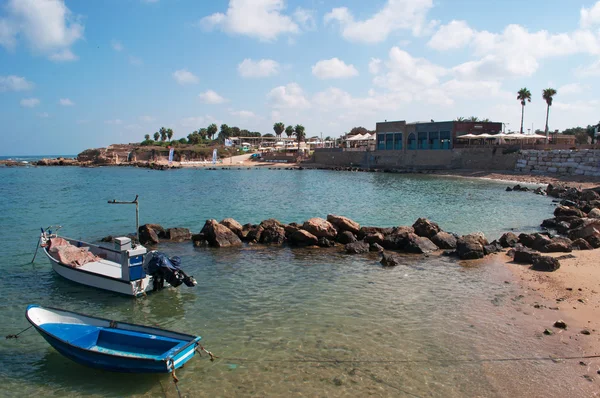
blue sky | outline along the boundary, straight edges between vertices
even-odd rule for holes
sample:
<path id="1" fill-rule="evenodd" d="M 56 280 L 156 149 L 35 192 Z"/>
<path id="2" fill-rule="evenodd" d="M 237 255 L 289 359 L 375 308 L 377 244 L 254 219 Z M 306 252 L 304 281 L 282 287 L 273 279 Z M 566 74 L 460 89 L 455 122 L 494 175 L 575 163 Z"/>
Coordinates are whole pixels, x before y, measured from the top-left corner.
<path id="1" fill-rule="evenodd" d="M 325 1 L 243 0 L 218 1 L 158 0 L 106 0 L 100 1 L 0 0 L 0 117 L 4 125 L 0 155 L 53 154 L 75 154 L 87 148 L 139 141 L 163 126 L 172 128 L 177 139 L 213 122 L 268 133 L 274 122 L 305 125 L 308 135 L 338 136 L 359 124 L 373 130 L 378 120 L 451 120 L 459 116 L 475 116 L 506 122 L 509 130 L 519 130 L 520 107 L 515 94 L 522 86 L 530 89 L 534 99 L 525 109 L 525 128 L 544 129 L 546 107 L 540 91 L 550 86 L 558 90 L 550 115 L 550 130 L 597 123 L 600 119 L 600 1 L 568 0 L 482 2 L 473 0 L 329 0 Z"/>

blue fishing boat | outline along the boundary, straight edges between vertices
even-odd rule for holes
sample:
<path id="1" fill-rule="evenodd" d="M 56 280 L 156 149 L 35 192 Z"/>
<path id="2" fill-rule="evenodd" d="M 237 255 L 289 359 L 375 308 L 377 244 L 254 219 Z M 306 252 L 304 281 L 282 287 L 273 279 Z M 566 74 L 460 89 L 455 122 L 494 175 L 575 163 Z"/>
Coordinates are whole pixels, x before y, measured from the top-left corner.
<path id="1" fill-rule="evenodd" d="M 68 358 L 81 364 L 110 371 L 136 373 L 169 373 L 181 367 L 194 356 L 201 337 L 174 332 L 152 327 L 132 324 L 94 317 L 64 310 L 36 305 L 28 305 L 26 313 L 27 319 L 52 347 Z"/>

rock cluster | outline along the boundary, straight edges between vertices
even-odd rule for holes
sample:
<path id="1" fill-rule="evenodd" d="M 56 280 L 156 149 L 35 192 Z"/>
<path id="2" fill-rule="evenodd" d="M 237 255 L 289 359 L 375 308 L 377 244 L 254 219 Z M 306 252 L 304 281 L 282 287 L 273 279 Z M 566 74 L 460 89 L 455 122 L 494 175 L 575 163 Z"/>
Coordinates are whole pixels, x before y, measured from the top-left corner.
<path id="1" fill-rule="evenodd" d="M 187 228 L 172 228 L 166 229 L 156 224 L 145 224 L 139 228 L 140 243 L 148 245 L 157 245 L 161 239 L 173 241 L 191 240 L 195 246 L 220 248 L 240 246 L 244 243 L 253 244 L 278 245 L 286 244 L 298 247 L 328 247 L 339 246 L 347 254 L 361 254 L 373 251 L 383 253 L 382 265 L 387 266 L 397 265 L 402 262 L 400 257 L 394 255 L 393 251 L 417 254 L 427 254 L 441 250 L 448 250 L 462 259 L 477 259 L 501 249 L 501 245 L 495 241 L 490 245 L 482 233 L 460 236 L 443 231 L 438 224 L 421 217 L 411 226 L 387 227 L 361 226 L 356 222 L 346 217 L 337 215 L 328 215 L 326 219 L 315 217 L 300 224 L 296 223 L 284 224 L 274 219 L 265 220 L 258 224 L 241 224 L 230 217 L 219 222 L 213 219 L 207 220 L 199 234 L 192 234 Z"/>

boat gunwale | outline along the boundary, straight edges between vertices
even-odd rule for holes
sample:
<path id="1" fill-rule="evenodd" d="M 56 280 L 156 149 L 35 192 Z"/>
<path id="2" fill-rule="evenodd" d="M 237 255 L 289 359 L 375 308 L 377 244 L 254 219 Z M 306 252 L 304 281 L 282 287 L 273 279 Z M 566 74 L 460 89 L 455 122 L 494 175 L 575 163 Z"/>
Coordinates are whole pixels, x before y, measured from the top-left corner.
<path id="1" fill-rule="evenodd" d="M 29 310 L 37 308 L 68 313 L 97 320 L 109 322 L 114 322 L 108 319 L 88 315 L 76 312 L 53 307 L 47 307 L 35 304 L 27 306 L 25 315 L 28 321 L 40 334 L 49 336 L 70 347 L 83 351 L 108 357 L 139 361 L 154 362 L 165 362 L 168 371 L 170 366 L 169 363 L 177 355 L 181 353 L 188 348 L 192 344 L 196 345 L 200 340 L 202 336 L 196 336 L 165 329 L 125 322 L 114 321 L 118 327 L 113 328 L 119 330 L 119 325 L 124 325 L 140 327 L 161 332 L 169 332 L 192 339 L 181 348 L 164 358 L 159 359 L 155 358 L 144 358 L 107 353 L 93 350 L 78 346 L 64 340 L 56 335 L 45 330 L 29 317 Z"/>

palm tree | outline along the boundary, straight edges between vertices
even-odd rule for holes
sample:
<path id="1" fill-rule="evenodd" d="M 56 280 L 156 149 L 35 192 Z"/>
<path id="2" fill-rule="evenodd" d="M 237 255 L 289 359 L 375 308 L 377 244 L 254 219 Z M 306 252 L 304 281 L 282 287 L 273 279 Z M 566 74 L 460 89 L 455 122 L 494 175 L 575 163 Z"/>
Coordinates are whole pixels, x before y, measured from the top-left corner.
<path id="1" fill-rule="evenodd" d="M 144 136 L 145 140 L 146 141 L 150 140 L 150 136 L 151 135 L 147 134 Z"/>
<path id="2" fill-rule="evenodd" d="M 304 126 L 297 124 L 294 128 L 294 133 L 296 136 L 298 144 L 298 153 L 299 155 L 300 147 L 300 142 L 305 140 L 305 130 Z"/>
<path id="3" fill-rule="evenodd" d="M 525 106 L 527 101 L 531 103 L 531 93 L 527 88 L 523 88 L 518 91 L 518 95 L 517 98 L 521 103 L 522 107 L 522 111 L 521 126 L 520 133 L 523 134 L 524 109 Z"/>
<path id="4" fill-rule="evenodd" d="M 167 129 L 166 133 L 169 141 L 171 141 L 171 140 L 173 136 L 173 131 L 170 127 L 169 129 Z"/>
<path id="5" fill-rule="evenodd" d="M 280 137 L 283 132 L 284 132 L 285 128 L 285 127 L 284 123 L 280 122 L 273 124 L 273 130 L 274 130 L 277 137 Z"/>
<path id="6" fill-rule="evenodd" d="M 552 88 L 548 88 L 543 90 L 543 99 L 546 101 L 547 105 L 547 113 L 546 118 L 545 131 L 546 139 L 548 139 L 549 131 L 548 127 L 549 111 L 550 107 L 552 104 L 554 95 L 556 95 L 558 91 Z"/>
<path id="7" fill-rule="evenodd" d="M 465 118 L 461 116 L 462 117 L 457 117 L 455 121 L 458 122 L 464 122 L 466 119 Z"/>
<path id="8" fill-rule="evenodd" d="M 213 123 L 214 124 L 209 125 L 207 129 L 207 133 L 208 137 L 212 139 L 216 133 L 217 133 L 218 129 L 217 125 Z"/>
<path id="9" fill-rule="evenodd" d="M 201 137 L 203 140 L 206 139 L 208 133 L 207 132 L 207 128 L 201 128 L 199 131 L 199 133 Z"/>
<path id="10" fill-rule="evenodd" d="M 478 117 L 474 116 L 472 116 L 467 119 L 466 120 L 466 121 L 471 122 L 477 122 L 479 121 Z"/>
<path id="11" fill-rule="evenodd" d="M 288 138 L 289 138 L 294 135 L 295 131 L 293 126 L 290 125 L 285 128 L 285 132 Z"/>
<path id="12" fill-rule="evenodd" d="M 158 141 L 160 137 L 160 136 L 159 132 L 155 132 L 153 136 L 154 137 L 154 141 Z"/>
<path id="13" fill-rule="evenodd" d="M 159 130 L 160 135 L 161 139 L 161 141 L 166 141 L 167 136 L 167 132 L 166 128 L 162 127 Z"/>

